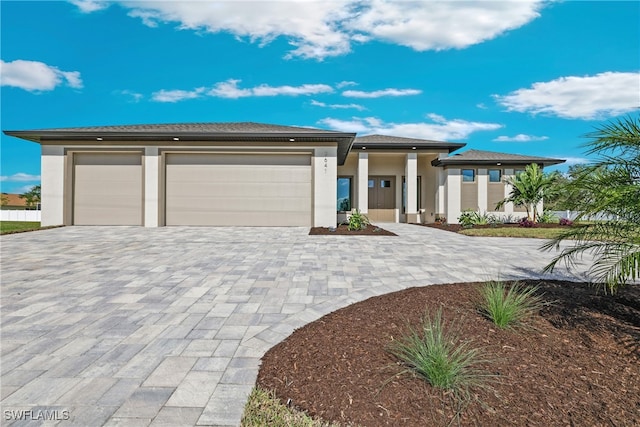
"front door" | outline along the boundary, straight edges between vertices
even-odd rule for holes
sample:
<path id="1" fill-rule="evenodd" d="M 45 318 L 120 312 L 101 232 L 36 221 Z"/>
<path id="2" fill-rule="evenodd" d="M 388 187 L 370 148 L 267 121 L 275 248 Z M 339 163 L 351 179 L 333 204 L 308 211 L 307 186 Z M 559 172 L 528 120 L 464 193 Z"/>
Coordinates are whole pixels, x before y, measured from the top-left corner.
<path id="1" fill-rule="evenodd" d="M 368 182 L 368 215 L 370 220 L 376 222 L 395 222 L 396 218 L 395 199 L 395 177 L 391 176 L 370 176 Z"/>

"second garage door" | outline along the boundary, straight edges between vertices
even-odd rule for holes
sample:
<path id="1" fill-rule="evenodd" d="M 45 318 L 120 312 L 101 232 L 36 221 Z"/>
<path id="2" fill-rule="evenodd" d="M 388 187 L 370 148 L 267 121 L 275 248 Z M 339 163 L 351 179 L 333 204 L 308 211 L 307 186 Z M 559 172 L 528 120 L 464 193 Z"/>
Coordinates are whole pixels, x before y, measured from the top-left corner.
<path id="1" fill-rule="evenodd" d="M 269 226 L 311 226 L 312 189 L 311 182 L 311 156 L 303 154 L 241 154 L 175 153 L 166 155 L 166 225 Z"/>

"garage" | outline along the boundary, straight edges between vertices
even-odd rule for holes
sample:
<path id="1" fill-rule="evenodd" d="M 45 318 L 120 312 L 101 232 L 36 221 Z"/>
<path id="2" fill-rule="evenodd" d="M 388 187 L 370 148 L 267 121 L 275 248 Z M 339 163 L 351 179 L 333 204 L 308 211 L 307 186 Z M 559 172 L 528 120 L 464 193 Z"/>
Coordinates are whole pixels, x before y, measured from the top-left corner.
<path id="1" fill-rule="evenodd" d="M 312 175 L 310 154 L 281 153 L 167 153 L 165 157 L 165 225 L 217 226 L 310 226 L 312 222 Z"/>
<path id="2" fill-rule="evenodd" d="M 73 157 L 74 162 L 73 173 L 73 225 L 142 225 L 143 215 L 143 184 L 142 157 L 140 152 L 119 153 L 75 153 Z"/>

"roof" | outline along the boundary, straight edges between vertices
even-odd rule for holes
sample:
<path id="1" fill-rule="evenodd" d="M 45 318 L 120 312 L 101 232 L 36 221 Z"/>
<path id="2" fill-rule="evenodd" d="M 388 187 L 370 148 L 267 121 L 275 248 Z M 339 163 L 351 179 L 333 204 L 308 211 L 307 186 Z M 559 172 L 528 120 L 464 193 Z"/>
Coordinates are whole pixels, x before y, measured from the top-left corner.
<path id="1" fill-rule="evenodd" d="M 71 143 L 78 141 L 95 140 L 97 145 L 129 142 L 133 141 L 145 143 L 164 141 L 174 145 L 189 145 L 184 142 L 205 141 L 251 141 L 272 143 L 329 142 L 338 142 L 338 162 L 342 165 L 352 145 L 355 133 L 332 131 L 313 128 L 275 125 L 247 122 L 229 122 L 227 123 L 186 123 L 106 126 L 59 128 L 30 130 L 4 131 L 6 135 L 12 136 L 42 144 L 52 141 L 63 141 Z"/>
<path id="2" fill-rule="evenodd" d="M 533 163 L 541 164 L 547 166 L 563 163 L 566 160 L 552 158 L 532 156 L 477 150 L 470 149 L 464 152 L 452 155 L 447 157 L 436 159 L 432 161 L 432 166 L 465 165 L 498 165 L 502 163 L 513 165 L 527 165 Z"/>
<path id="3" fill-rule="evenodd" d="M 395 149 L 399 148 L 412 149 L 432 149 L 447 150 L 449 153 L 465 146 L 467 144 L 459 143 L 438 141 L 422 139 L 391 136 L 375 134 L 361 137 L 356 137 L 353 143 L 353 148 L 364 149 Z"/>
<path id="4" fill-rule="evenodd" d="M 2 193 L 2 195 L 4 198 L 5 196 L 7 201 L 6 206 L 14 206 L 25 207 L 27 206 L 26 201 L 24 198 L 20 197 L 20 194 Z"/>

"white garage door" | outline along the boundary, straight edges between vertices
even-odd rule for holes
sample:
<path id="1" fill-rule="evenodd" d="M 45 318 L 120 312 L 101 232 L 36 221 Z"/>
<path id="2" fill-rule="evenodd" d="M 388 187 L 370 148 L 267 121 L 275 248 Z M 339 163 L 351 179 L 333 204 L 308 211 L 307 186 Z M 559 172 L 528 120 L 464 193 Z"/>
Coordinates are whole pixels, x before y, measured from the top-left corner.
<path id="1" fill-rule="evenodd" d="M 142 204 L 143 200 L 142 189 L 142 158 L 140 153 L 75 153 L 74 158 L 73 224 L 78 225 L 142 225 Z"/>
<path id="2" fill-rule="evenodd" d="M 179 153 L 166 155 L 166 225 L 269 226 L 311 226 L 311 208 L 312 198 L 311 175 L 311 155 L 277 154 L 206 154 L 199 153 L 185 154 Z"/>

